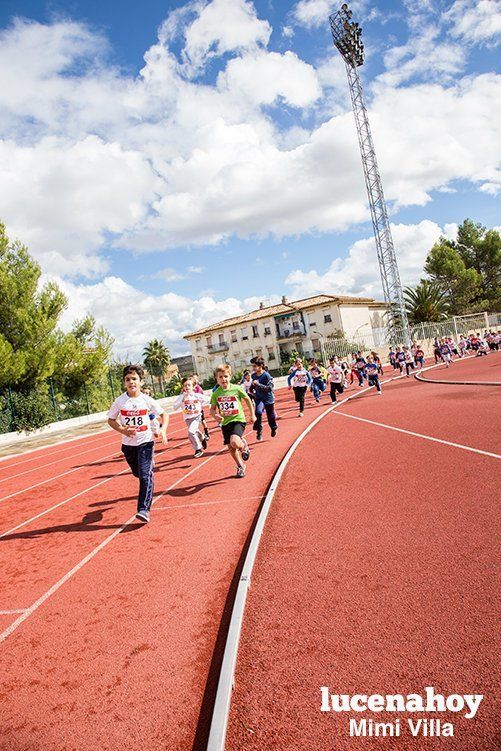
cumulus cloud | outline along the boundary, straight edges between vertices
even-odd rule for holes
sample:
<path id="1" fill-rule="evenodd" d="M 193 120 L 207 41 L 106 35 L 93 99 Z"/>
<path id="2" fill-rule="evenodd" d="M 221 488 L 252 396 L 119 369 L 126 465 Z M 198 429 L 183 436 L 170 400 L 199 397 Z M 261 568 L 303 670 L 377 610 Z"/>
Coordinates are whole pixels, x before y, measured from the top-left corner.
<path id="1" fill-rule="evenodd" d="M 106 247 L 144 252 L 194 245 L 217 245 L 232 237 L 281 236 L 342 230 L 368 218 L 358 150 L 341 61 L 331 56 L 316 69 L 291 51 L 280 53 L 267 49 L 270 25 L 258 18 L 250 0 L 215 0 L 190 3 L 173 12 L 161 29 L 158 42 L 146 51 L 144 66 L 137 77 L 128 76 L 106 64 L 106 41 L 83 24 L 63 21 L 47 25 L 18 20 L 0 35 L 0 141 L 2 213 L 11 233 L 26 240 L 45 268 L 59 274 L 96 276 L 107 272 Z M 424 204 L 434 189 L 442 189 L 457 178 L 470 180 L 489 193 L 497 191 L 500 132 L 499 119 L 492 117 L 491 104 L 499 94 L 499 78 L 495 74 L 402 87 L 402 73 L 396 74 L 398 59 L 407 79 L 417 62 L 399 47 L 387 56 L 389 69 L 374 85 L 370 114 L 387 197 L 397 205 Z M 220 71 L 213 83 L 186 76 L 186 66 L 220 55 Z M 288 114 L 286 126 L 271 114 L 278 104 Z M 185 45 L 180 55 L 174 55 L 174 40 Z M 443 64 L 454 70 L 454 58 Z M 425 41 L 421 55 L 428 56 Z"/>
<path id="2" fill-rule="evenodd" d="M 323 274 L 316 269 L 297 269 L 289 274 L 285 282 L 291 289 L 291 295 L 298 298 L 323 293 L 369 296 L 382 300 L 382 292 L 375 243 L 372 236 L 355 242 L 350 248 L 347 257 L 335 259 Z M 450 224 L 442 228 L 434 222 L 425 220 L 416 225 L 392 224 L 392 231 L 399 267 L 402 285 L 415 285 L 423 275 L 423 265 L 428 252 L 441 235 L 453 238 L 458 226 Z"/>
<path id="3" fill-rule="evenodd" d="M 494 45 L 499 44 L 501 40 L 501 0 L 456 0 L 448 11 L 444 14 L 444 18 L 452 23 L 452 35 L 471 43 L 486 43 Z"/>
<path id="4" fill-rule="evenodd" d="M 63 314 L 61 325 L 63 329 L 69 329 L 75 319 L 91 314 L 99 321 L 104 323 L 116 340 L 116 353 L 131 359 L 139 358 L 146 342 L 154 337 L 164 340 L 174 356 L 189 352 L 189 344 L 182 339 L 184 334 L 231 316 L 238 315 L 258 307 L 261 297 L 250 297 L 240 301 L 232 297 L 217 301 L 209 295 L 193 299 L 170 292 L 162 295 L 145 293 L 118 277 L 112 276 L 105 277 L 102 281 L 91 284 L 77 284 L 49 274 L 45 279 L 52 279 L 57 282 L 69 298 L 69 307 Z"/>

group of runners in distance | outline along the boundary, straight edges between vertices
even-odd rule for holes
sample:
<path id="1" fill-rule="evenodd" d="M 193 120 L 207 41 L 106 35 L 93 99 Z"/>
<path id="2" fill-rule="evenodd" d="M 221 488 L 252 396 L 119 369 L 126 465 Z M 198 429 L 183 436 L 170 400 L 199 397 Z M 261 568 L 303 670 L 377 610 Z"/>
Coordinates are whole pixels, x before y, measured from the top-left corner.
<path id="1" fill-rule="evenodd" d="M 246 410 L 259 442 L 263 437 L 263 416 L 265 412 L 272 439 L 278 431 L 273 378 L 267 370 L 263 358 L 255 357 L 250 362 L 252 367 L 244 372 L 240 384 L 233 384 L 231 365 L 225 363 L 218 365 L 214 373 L 216 382 L 210 394 L 205 394 L 196 375 L 182 378 L 182 391 L 173 403 L 173 412 L 181 411 L 195 458 L 202 457 L 210 437 L 205 411 L 209 407 L 211 416 L 221 429 L 223 440 L 236 465 L 236 477 L 244 478 L 251 450 L 244 435 L 247 423 Z M 154 442 L 156 435 L 166 445 L 169 417 L 144 384 L 144 369 L 139 365 L 127 365 L 123 372 L 125 392 L 115 400 L 108 413 L 108 425 L 122 435 L 122 452 L 133 474 L 140 481 L 136 518 L 142 522 L 149 522 L 154 488 Z M 383 374 L 382 362 L 376 351 L 364 356 L 359 350 L 348 358 L 330 357 L 327 368 L 316 359 L 310 359 L 306 365 L 301 357 L 295 360 L 287 376 L 287 387 L 293 391 L 299 411 L 299 417 L 303 417 L 307 392 L 309 388 L 317 404 L 326 390 L 332 404 L 337 404 L 337 396 L 356 381 L 359 387 L 373 387 L 377 395 L 382 396 L 380 378 Z M 486 331 L 483 335 L 462 336 L 456 341 L 449 337 L 435 340 L 433 348 L 435 363 L 443 361 L 448 368 L 455 357 L 461 358 L 470 352 L 480 356 L 499 349 L 501 332 Z M 425 360 L 424 349 L 415 341 L 411 347 L 390 348 L 388 359 L 390 367 L 409 377 L 412 370 L 423 367 Z"/>

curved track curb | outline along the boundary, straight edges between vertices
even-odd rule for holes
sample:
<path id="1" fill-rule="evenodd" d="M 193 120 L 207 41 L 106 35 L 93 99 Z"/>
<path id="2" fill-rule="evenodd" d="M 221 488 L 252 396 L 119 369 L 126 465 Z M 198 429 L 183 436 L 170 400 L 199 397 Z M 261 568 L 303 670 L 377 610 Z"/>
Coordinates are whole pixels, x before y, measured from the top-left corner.
<path id="1" fill-rule="evenodd" d="M 414 374 L 414 378 L 419 381 L 427 383 L 436 384 L 459 385 L 489 386 L 501 386 L 501 382 L 475 381 L 456 381 L 441 379 L 428 379 L 420 375 L 420 373 L 416 373 L 418 374 Z"/>
<path id="2" fill-rule="evenodd" d="M 247 595 L 251 582 L 252 572 L 264 528 L 276 490 L 287 465 L 299 445 L 309 432 L 325 417 L 338 407 L 371 390 L 374 387 L 366 387 L 330 406 L 315 419 L 298 437 L 289 449 L 278 467 L 261 507 L 239 580 L 233 606 L 218 684 L 206 750 L 211 751 L 224 751 L 227 731 L 238 651 Z M 405 378 L 404 374 L 387 378 L 386 383 Z M 425 371 L 439 367 L 440 363 L 424 367 Z"/>

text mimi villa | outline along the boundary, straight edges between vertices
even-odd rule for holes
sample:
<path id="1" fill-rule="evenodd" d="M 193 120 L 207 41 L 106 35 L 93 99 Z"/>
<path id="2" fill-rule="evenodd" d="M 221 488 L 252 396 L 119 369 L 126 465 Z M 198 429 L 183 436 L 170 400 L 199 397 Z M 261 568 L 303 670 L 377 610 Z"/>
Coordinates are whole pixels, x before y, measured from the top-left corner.
<path id="1" fill-rule="evenodd" d="M 481 694 L 451 694 L 447 696 L 435 692 L 434 687 L 425 687 L 424 694 L 411 693 L 407 695 L 397 694 L 356 694 L 352 695 L 342 694 L 331 694 L 328 686 L 321 687 L 321 704 L 320 711 L 337 713 L 348 712 L 362 713 L 368 711 L 374 713 L 382 712 L 391 713 L 438 713 L 443 712 L 462 713 L 466 719 L 472 719 L 476 714 L 483 698 Z M 454 736 L 454 728 L 452 723 L 435 717 L 429 718 L 408 718 L 382 722 L 362 717 L 349 718 L 349 735 L 356 737 L 399 737 L 405 727 L 413 736 L 434 737 Z"/>

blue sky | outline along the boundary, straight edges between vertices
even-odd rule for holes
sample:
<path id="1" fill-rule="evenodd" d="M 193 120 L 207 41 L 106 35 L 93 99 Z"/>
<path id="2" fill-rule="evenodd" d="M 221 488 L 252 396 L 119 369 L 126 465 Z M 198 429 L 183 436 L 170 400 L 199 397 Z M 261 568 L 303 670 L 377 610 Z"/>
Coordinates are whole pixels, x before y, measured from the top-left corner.
<path id="1" fill-rule="evenodd" d="M 137 353 L 149 338 L 162 336 L 176 354 L 185 350 L 182 333 L 286 295 L 292 299 L 319 292 L 381 296 L 378 273 L 345 72 L 331 41 L 327 14 L 338 6 L 323 0 L 201 0 L 197 2 L 131 2 L 3 0 L 0 12 L 0 192 L 6 197 L 0 215 L 12 235 L 24 241 L 39 260 L 46 278 L 57 279 L 71 300 L 63 325 L 90 311 L 114 333 L 119 351 Z M 468 216 L 489 226 L 499 226 L 500 127 L 495 104 L 501 81 L 496 69 L 501 31 L 501 4 L 495 0 L 384 1 L 356 0 L 351 5 L 364 30 L 367 61 L 361 70 L 404 284 L 417 283 L 427 251 L 442 232 L 454 236 L 455 225 Z"/>

